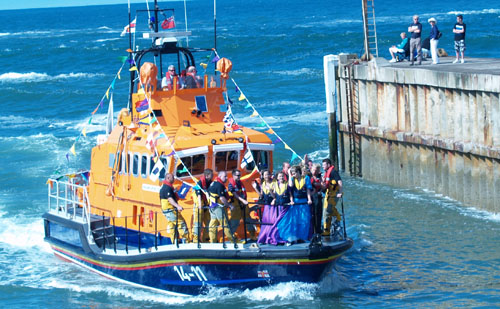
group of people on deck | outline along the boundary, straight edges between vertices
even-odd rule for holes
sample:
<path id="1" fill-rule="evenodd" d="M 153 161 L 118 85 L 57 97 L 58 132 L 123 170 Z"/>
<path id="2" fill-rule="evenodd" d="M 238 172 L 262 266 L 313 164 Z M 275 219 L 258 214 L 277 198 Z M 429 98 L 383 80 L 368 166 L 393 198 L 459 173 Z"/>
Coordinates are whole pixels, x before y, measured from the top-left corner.
<path id="1" fill-rule="evenodd" d="M 274 176 L 267 170 L 262 170 L 260 181 L 252 182 L 253 189 L 260 195 L 257 203 L 248 203 L 246 189 L 241 179 L 241 173 L 238 169 L 232 170 L 232 176 L 229 180 L 226 171 L 220 171 L 215 179 L 212 169 L 206 169 L 195 187 L 193 194 L 194 204 L 192 242 L 218 242 L 217 233 L 219 227 L 223 228 L 225 240 L 232 242 L 238 239 L 244 239 L 237 232 L 243 219 L 244 224 L 243 229 L 249 236 L 251 240 L 255 240 L 259 243 L 276 245 L 297 243 L 311 240 L 313 234 L 331 235 L 339 232 L 341 217 L 335 206 L 342 193 L 342 180 L 329 159 L 324 159 L 322 164 L 325 174 L 321 177 L 320 165 L 306 159 L 303 164 L 290 168 L 289 162 L 283 163 L 283 169 Z M 178 199 L 173 186 L 174 175 L 167 173 L 160 192 L 161 206 L 168 223 L 167 231 L 171 236 L 177 226 L 178 236 L 187 242 L 191 240 L 186 222 L 180 213 L 184 209 L 177 203 Z M 257 210 L 261 219 L 258 239 L 256 225 L 258 221 L 250 213 Z M 252 208 L 250 204 L 257 204 Z"/>
<path id="2" fill-rule="evenodd" d="M 179 76 L 176 72 L 176 69 L 174 65 L 169 65 L 168 70 L 165 74 L 161 81 L 161 90 L 166 91 L 173 90 L 175 83 L 177 89 L 184 89 L 203 88 L 204 84 L 203 78 L 197 75 L 197 69 L 193 66 L 189 66 L 186 70 L 182 70 Z M 218 85 L 212 75 L 209 84 L 209 88 L 214 88 Z M 177 78 L 176 82 L 174 81 L 176 76 Z"/>

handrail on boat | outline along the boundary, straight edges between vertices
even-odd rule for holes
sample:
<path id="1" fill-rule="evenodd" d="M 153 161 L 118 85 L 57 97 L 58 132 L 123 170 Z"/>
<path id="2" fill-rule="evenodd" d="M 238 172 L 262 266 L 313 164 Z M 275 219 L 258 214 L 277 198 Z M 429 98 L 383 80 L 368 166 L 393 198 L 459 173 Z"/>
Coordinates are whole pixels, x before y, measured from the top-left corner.
<path id="1" fill-rule="evenodd" d="M 48 202 L 49 212 L 54 211 L 58 214 L 73 218 L 79 218 L 86 223 L 88 228 L 87 232 L 87 236 L 90 240 L 91 233 L 90 218 L 90 204 L 86 186 L 74 183 L 70 181 L 62 181 L 58 179 L 50 178 L 48 182 Z M 77 213 L 77 208 L 82 209 L 81 216 Z M 55 209 L 52 202 L 52 201 L 55 200 Z"/>

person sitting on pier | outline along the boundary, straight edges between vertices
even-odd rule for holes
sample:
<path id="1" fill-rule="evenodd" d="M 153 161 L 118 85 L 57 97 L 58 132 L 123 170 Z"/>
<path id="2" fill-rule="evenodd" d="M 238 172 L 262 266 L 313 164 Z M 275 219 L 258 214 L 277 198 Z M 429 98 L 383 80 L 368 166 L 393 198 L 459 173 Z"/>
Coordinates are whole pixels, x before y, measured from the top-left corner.
<path id="1" fill-rule="evenodd" d="M 210 205 L 210 214 L 211 218 L 210 220 L 209 227 L 210 243 L 218 243 L 217 235 L 217 231 L 219 226 L 223 226 L 223 231 L 228 240 L 232 242 L 234 241 L 234 238 L 229 227 L 229 222 L 226 209 L 227 208 L 233 209 L 233 205 L 229 204 L 227 190 L 225 186 L 227 179 L 227 175 L 225 171 L 218 172 L 218 177 L 211 184 L 208 189 Z"/>
<path id="2" fill-rule="evenodd" d="M 195 67 L 194 66 L 190 66 L 187 70 L 185 81 L 185 88 L 190 89 L 197 88 L 201 88 L 203 87 L 203 83 L 202 79 L 198 76 L 196 75 L 197 71 Z"/>
<path id="3" fill-rule="evenodd" d="M 178 196 L 173 186 L 174 176 L 170 173 L 166 173 L 164 182 L 160 190 L 160 199 L 161 207 L 167 221 L 167 233 L 170 237 L 172 241 L 175 241 L 176 237 L 180 237 L 184 242 L 189 242 L 189 233 L 188 228 L 185 221 L 183 217 L 180 213 L 183 209 L 177 202 L 178 200 Z"/>
<path id="4" fill-rule="evenodd" d="M 232 172 L 233 177 L 229 179 L 228 190 L 230 198 L 230 202 L 232 203 L 234 208 L 231 210 L 230 221 L 230 229 L 234 232 L 236 237 L 236 232 L 240 224 L 240 221 L 243 217 L 244 221 L 249 221 L 249 211 L 247 210 L 248 204 L 247 197 L 247 193 L 245 187 L 240 178 L 242 172 L 235 168 Z M 249 233 L 252 240 L 256 240 L 256 232 L 254 224 L 246 224 L 246 229 Z M 243 214 L 246 214 L 244 219 Z M 245 209 L 247 211 L 242 211 Z"/>
<path id="5" fill-rule="evenodd" d="M 271 194 L 273 199 L 270 204 L 265 206 L 262 218 L 262 225 L 258 240 L 258 243 L 278 245 L 278 244 L 286 242 L 279 236 L 279 232 L 277 228 L 277 224 L 281 218 L 283 218 L 288 210 L 288 206 L 294 204 L 291 200 L 291 193 L 288 186 L 288 183 L 285 179 L 283 171 L 280 171 L 276 176 L 277 181 L 273 182 Z"/>
<path id="6" fill-rule="evenodd" d="M 161 87 L 163 91 L 173 90 L 174 77 L 178 77 L 175 70 L 175 66 L 173 65 L 169 65 L 168 70 L 165 75 L 166 76 L 162 78 Z M 180 85 L 179 78 L 177 78 L 177 89 L 180 89 Z"/>
<path id="7" fill-rule="evenodd" d="M 193 214 L 193 241 L 196 242 L 200 240 L 205 241 L 209 241 L 208 230 L 208 226 L 210 219 L 210 214 L 208 210 L 209 206 L 210 206 L 206 195 L 209 187 L 212 182 L 213 176 L 213 171 L 210 169 L 205 169 L 203 176 L 202 175 L 197 183 L 197 187 L 200 189 L 195 190 L 193 198 L 194 199 L 195 207 Z"/>
<path id="8" fill-rule="evenodd" d="M 407 36 L 405 32 L 401 32 L 400 36 L 402 40 L 400 44 L 398 45 L 394 45 L 389 48 L 390 53 L 392 58 L 389 62 L 393 63 L 397 61 L 395 53 L 405 53 L 405 47 L 407 43 L 408 45 L 408 40 Z"/>
<path id="9" fill-rule="evenodd" d="M 312 199 L 311 195 L 312 189 L 311 181 L 309 176 L 303 176 L 301 169 L 297 165 L 289 171 L 289 176 L 288 185 L 291 191 L 293 199 L 293 205 L 290 205 L 288 210 L 281 220 L 278 221 L 277 227 L 280 238 L 284 240 L 289 244 L 309 240 L 312 234 L 311 225 L 311 215 L 310 206 L 312 203 Z"/>
<path id="10" fill-rule="evenodd" d="M 336 219 L 334 223 L 334 232 L 340 227 L 341 216 L 336 208 L 336 204 L 339 198 L 342 197 L 342 181 L 339 174 L 335 169 L 331 162 L 328 158 L 323 160 L 322 164 L 325 172 L 322 183 L 322 188 L 325 192 L 325 196 L 323 204 L 323 220 L 322 218 L 324 229 L 323 236 L 329 236 L 332 222 L 332 218 L 334 215 Z"/>

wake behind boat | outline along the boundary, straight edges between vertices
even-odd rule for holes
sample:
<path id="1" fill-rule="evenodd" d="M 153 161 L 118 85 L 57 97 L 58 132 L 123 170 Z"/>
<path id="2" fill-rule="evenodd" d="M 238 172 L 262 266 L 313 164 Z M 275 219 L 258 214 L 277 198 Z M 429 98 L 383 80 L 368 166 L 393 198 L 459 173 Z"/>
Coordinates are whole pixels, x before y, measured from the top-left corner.
<path id="1" fill-rule="evenodd" d="M 279 234 L 278 222 L 264 222 L 266 209 L 273 209 L 270 202 L 262 199 L 262 191 L 256 181 L 266 170 L 272 173 L 275 144 L 283 140 L 263 121 L 266 133 L 236 124 L 231 109 L 232 102 L 227 92 L 231 62 L 212 49 L 182 47 L 179 40 L 191 33 L 175 31 L 174 10 L 160 9 L 155 1 L 154 9 L 137 11 L 138 15 L 147 14 L 150 30 L 142 35 L 153 43 L 145 49 L 128 49 L 129 55 L 124 61 L 130 72 L 129 98 L 127 108 L 121 109 L 115 126 L 109 121 L 107 134 L 98 136 L 96 145 L 92 150 L 90 170 L 52 178 L 48 180 L 49 211 L 44 214 L 45 238 L 56 255 L 109 278 L 175 295 L 202 294 L 208 287 L 253 288 L 289 281 L 318 282 L 331 271 L 336 260 L 352 246 L 353 242 L 346 235 L 345 224 L 321 235 L 321 229 L 311 227 L 308 237 L 291 241 L 283 239 L 273 244 L 255 239 L 269 225 Z M 215 195 L 204 183 L 207 171 L 233 178 L 241 176 L 240 188 L 249 188 L 231 196 Z M 197 53 L 205 55 L 200 67 L 217 66 L 217 74 L 197 77 L 195 57 Z M 103 98 L 110 98 L 108 120 L 112 118 L 113 108 L 112 97 L 116 79 L 120 77 L 121 68 Z M 216 227 L 203 218 L 214 213 L 216 208 L 221 215 Z M 293 200 L 279 204 L 285 214 L 287 209 L 308 209 L 293 204 Z M 133 36 L 137 17 L 123 30 Z M 258 114 L 239 88 L 239 99 Z M 170 187 L 176 188 L 177 195 L 164 195 Z M 246 205 L 236 202 L 239 196 L 250 203 Z M 236 209 L 241 210 L 235 226 Z M 187 233 L 183 232 L 185 217 Z M 301 222 L 308 227 L 311 222 Z"/>

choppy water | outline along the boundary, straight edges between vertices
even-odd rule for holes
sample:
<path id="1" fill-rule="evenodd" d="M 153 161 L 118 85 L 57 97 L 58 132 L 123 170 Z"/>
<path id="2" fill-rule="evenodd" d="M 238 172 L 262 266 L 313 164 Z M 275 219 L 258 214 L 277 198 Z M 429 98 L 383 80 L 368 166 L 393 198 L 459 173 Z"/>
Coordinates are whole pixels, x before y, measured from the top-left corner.
<path id="1" fill-rule="evenodd" d="M 88 138 L 80 138 L 76 148 L 78 155 L 67 163 L 65 155 L 103 95 L 120 65 L 117 59 L 128 48 L 127 39 L 118 37 L 127 21 L 126 5 L 68 8 L 0 11 L 0 87 L 2 112 L 0 121 L 0 307 L 162 307 L 166 304 L 179 307 L 359 307 L 443 307 L 500 306 L 500 216 L 465 208 L 455 201 L 418 189 L 404 190 L 342 176 L 346 183 L 345 205 L 349 235 L 355 240 L 355 246 L 339 261 L 336 272 L 319 285 L 291 283 L 245 292 L 215 289 L 205 296 L 190 298 L 169 297 L 119 284 L 86 272 L 53 256 L 44 241 L 41 215 L 46 209 L 46 179 L 51 173 L 88 167 L 96 135 L 104 130 L 104 109 L 93 117 L 91 125 L 87 128 Z M 322 1 L 240 1 L 218 0 L 218 51 L 233 61 L 233 76 L 250 100 L 281 136 L 300 154 L 311 153 L 317 159 L 324 157 L 328 148 L 322 61 L 322 55 L 344 52 L 360 53 L 362 46 L 360 2 Z M 468 27 L 467 56 L 497 57 L 500 23 L 500 10 L 496 1 L 435 1 L 423 0 L 408 13 L 409 3 L 396 4 L 392 1 L 377 1 L 377 23 L 381 55 L 398 39 L 398 33 L 405 29 L 415 12 L 424 18 L 435 17 L 444 35 L 439 45 L 452 52 L 452 26 L 457 12 L 463 13 Z M 188 6 L 192 46 L 212 47 L 212 9 L 210 1 L 189 1 Z M 127 83 L 124 79 L 116 83 L 115 108 L 125 105 Z M 250 127 L 258 124 L 241 105 L 234 110 L 238 121 Z M 291 158 L 288 151 L 280 148 L 276 153 L 277 161 Z M 182 3 L 173 3 L 178 16 L 182 16 Z M 430 30 L 424 22 L 424 33 Z"/>

